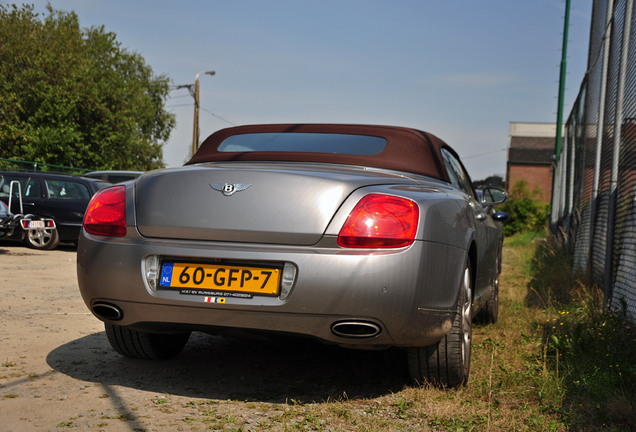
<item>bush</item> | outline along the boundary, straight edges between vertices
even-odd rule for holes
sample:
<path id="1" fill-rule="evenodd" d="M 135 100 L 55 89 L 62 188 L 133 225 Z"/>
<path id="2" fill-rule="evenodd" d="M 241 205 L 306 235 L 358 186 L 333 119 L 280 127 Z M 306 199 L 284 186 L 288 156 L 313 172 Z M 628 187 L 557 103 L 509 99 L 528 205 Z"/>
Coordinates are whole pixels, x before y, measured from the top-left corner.
<path id="1" fill-rule="evenodd" d="M 527 181 L 521 180 L 515 183 L 509 193 L 509 198 L 507 202 L 501 206 L 501 211 L 508 213 L 509 217 L 508 221 L 504 225 L 504 235 L 509 236 L 520 232 L 531 231 L 542 231 L 547 223 L 550 208 L 549 204 L 541 203 L 542 192 L 537 186 L 534 191 L 530 191 Z"/>

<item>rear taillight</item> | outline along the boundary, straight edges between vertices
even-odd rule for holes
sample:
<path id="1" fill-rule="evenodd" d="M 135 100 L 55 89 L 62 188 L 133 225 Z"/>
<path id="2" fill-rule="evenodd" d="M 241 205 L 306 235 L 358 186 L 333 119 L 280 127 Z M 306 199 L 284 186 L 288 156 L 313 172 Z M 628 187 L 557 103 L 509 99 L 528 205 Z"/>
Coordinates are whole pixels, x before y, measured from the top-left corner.
<path id="1" fill-rule="evenodd" d="M 338 243 L 341 247 L 352 248 L 395 248 L 407 246 L 413 243 L 416 234 L 419 217 L 419 207 L 415 202 L 409 199 L 388 195 L 370 194 L 360 200 L 347 219 L 338 236 Z"/>
<path id="2" fill-rule="evenodd" d="M 125 186 L 116 186 L 101 190 L 95 194 L 90 203 L 86 212 L 84 220 L 84 228 L 88 233 L 99 235 L 121 237 L 126 235 L 125 202 L 126 195 L 125 190 Z"/>

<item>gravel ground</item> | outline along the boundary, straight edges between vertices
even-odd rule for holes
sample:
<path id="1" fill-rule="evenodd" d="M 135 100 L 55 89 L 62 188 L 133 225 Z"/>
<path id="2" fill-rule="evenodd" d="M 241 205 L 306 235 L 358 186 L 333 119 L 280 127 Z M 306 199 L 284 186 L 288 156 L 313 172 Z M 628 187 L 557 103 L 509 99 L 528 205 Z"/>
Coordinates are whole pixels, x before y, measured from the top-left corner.
<path id="1" fill-rule="evenodd" d="M 18 243 L 2 242 L 0 248 L 0 431 L 59 431 L 67 429 L 117 431 L 153 431 L 238 430 L 247 431 L 320 430 L 327 431 L 354 430 L 351 417 L 363 417 L 372 412 L 379 418 L 395 416 L 389 410 L 380 409 L 390 405 L 409 380 L 402 351 L 394 350 L 372 352 L 347 350 L 308 341 L 262 341 L 232 339 L 195 333 L 182 353 L 174 359 L 159 362 L 128 359 L 116 354 L 108 344 L 102 323 L 89 313 L 79 294 L 76 277 L 76 249 L 66 244 L 54 251 L 29 250 Z M 324 401 L 336 401 L 325 409 Z M 326 409 L 331 410 L 324 416 L 316 415 Z M 417 425 L 412 423 L 410 430 L 418 430 Z"/>

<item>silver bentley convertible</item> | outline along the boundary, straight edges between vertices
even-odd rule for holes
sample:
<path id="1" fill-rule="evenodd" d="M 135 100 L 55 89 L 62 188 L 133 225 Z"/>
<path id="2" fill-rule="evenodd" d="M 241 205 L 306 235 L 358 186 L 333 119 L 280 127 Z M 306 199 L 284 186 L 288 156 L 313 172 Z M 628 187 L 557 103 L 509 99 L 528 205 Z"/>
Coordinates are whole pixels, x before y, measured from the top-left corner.
<path id="1" fill-rule="evenodd" d="M 103 189 L 94 196 L 86 212 L 78 249 L 77 271 L 80 291 L 89 310 L 104 323 L 107 337 L 115 351 L 130 358 L 163 359 L 179 354 L 193 330 L 216 334 L 259 334 L 309 337 L 344 347 L 373 350 L 394 347 L 405 348 L 412 379 L 441 386 L 459 386 L 469 377 L 473 318 L 495 323 L 498 316 L 498 285 L 503 237 L 501 223 L 507 216 L 492 209 L 507 199 L 505 191 L 493 187 L 476 192 L 455 151 L 437 137 L 421 131 L 398 127 L 332 124 L 246 125 L 221 130 L 208 137 L 185 167 L 148 172 L 135 180 Z"/>

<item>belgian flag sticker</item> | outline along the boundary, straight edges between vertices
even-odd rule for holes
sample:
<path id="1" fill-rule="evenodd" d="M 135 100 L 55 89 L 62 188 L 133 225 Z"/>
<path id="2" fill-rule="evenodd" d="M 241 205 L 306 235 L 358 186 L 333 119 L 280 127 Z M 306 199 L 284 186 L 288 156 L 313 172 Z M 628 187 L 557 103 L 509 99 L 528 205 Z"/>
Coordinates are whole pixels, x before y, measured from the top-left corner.
<path id="1" fill-rule="evenodd" d="M 225 298 L 213 297 L 205 297 L 204 300 L 205 302 L 210 303 L 225 303 L 226 299 Z"/>

